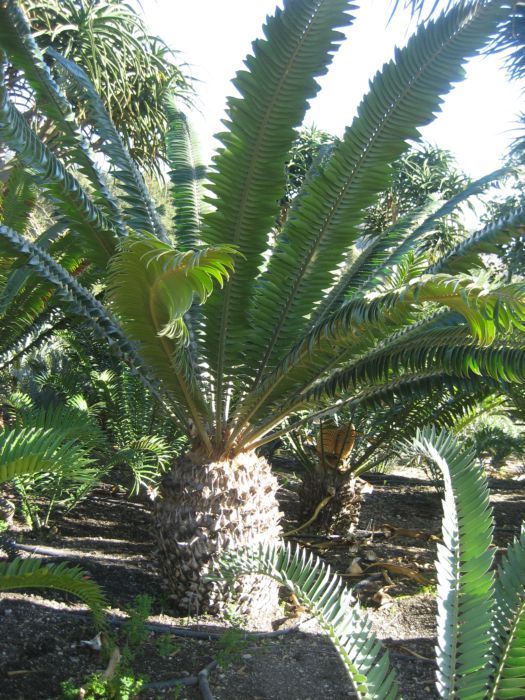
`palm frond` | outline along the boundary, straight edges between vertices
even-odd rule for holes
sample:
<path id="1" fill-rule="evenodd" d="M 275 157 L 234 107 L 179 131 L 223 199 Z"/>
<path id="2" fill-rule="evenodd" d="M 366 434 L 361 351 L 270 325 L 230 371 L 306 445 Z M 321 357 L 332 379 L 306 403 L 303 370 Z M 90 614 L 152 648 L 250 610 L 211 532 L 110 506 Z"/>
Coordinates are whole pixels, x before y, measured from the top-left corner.
<path id="1" fill-rule="evenodd" d="M 13 428 L 0 431 L 0 483 L 9 480 L 38 472 L 50 472 L 70 463 L 81 463 L 87 466 L 90 462 L 75 440 L 65 431 L 55 428 Z"/>
<path id="2" fill-rule="evenodd" d="M 112 266 L 112 272 L 109 283 L 109 298 L 121 321 L 123 328 L 132 340 L 138 343 L 140 352 L 165 388 L 174 395 L 181 405 L 185 405 L 206 445 L 210 442 L 203 425 L 209 417 L 209 409 L 196 383 L 196 377 L 189 370 L 191 363 L 186 344 L 187 330 L 184 321 L 184 315 L 192 305 L 195 297 L 204 302 L 213 290 L 214 281 L 222 285 L 232 269 L 235 250 L 227 245 L 191 252 L 179 253 L 170 246 L 153 238 L 130 241 L 123 245 Z"/>
<path id="3" fill-rule="evenodd" d="M 58 62 L 67 74 L 74 89 L 85 101 L 90 119 L 94 124 L 97 135 L 101 140 L 100 148 L 112 165 L 112 172 L 124 194 L 124 200 L 128 203 L 123 213 L 126 223 L 139 234 L 149 233 L 166 242 L 168 239 L 153 202 L 147 190 L 141 173 L 126 149 L 101 100 L 85 71 L 50 47 L 46 52 Z"/>
<path id="4" fill-rule="evenodd" d="M 36 201 L 36 192 L 33 184 L 27 174 L 19 164 L 15 163 L 9 174 L 7 181 L 0 188 L 0 214 L 3 223 L 23 233 L 27 230 L 32 212 Z"/>
<path id="5" fill-rule="evenodd" d="M 23 427 L 47 430 L 52 429 L 60 430 L 65 439 L 80 441 L 85 448 L 103 450 L 106 442 L 106 438 L 103 432 L 89 413 L 86 407 L 81 408 L 74 401 L 64 404 L 58 404 L 43 408 L 35 408 L 21 414 L 20 423 Z"/>
<path id="6" fill-rule="evenodd" d="M 116 235 L 115 226 L 102 210 L 94 204 L 76 179 L 66 170 L 57 157 L 53 154 L 30 128 L 10 100 L 5 86 L 0 83 L 0 137 L 5 145 L 16 153 L 19 160 L 32 175 L 41 187 L 43 192 L 67 219 L 69 225 L 78 235 L 82 235 L 83 242 L 94 260 L 103 268 L 114 251 Z"/>
<path id="7" fill-rule="evenodd" d="M 81 600 L 91 609 L 98 629 L 106 627 L 104 608 L 108 607 L 108 602 L 101 588 L 93 581 L 89 579 L 87 573 L 78 567 L 72 567 L 65 563 L 44 565 L 41 560 L 16 558 L 13 562 L 0 562 L 0 591 L 21 589 L 48 588 L 72 594 Z"/>
<path id="8" fill-rule="evenodd" d="M 332 415 L 344 409 L 352 412 L 357 409 L 373 411 L 393 405 L 397 402 L 407 405 L 413 405 L 417 402 L 440 392 L 453 394 L 459 391 L 469 392 L 479 379 L 475 377 L 463 378 L 450 375 L 442 371 L 437 370 L 417 373 L 406 373 L 400 377 L 396 377 L 378 385 L 372 385 L 362 389 L 357 396 L 349 394 L 307 407 L 301 416 L 289 421 L 284 427 L 274 430 L 278 426 L 290 415 L 290 406 L 286 410 L 278 411 L 255 427 L 243 434 L 242 443 L 245 449 L 255 449 L 294 430 L 299 430 L 305 425 Z M 494 392 L 502 388 L 493 380 L 483 377 L 483 382 L 489 385 Z"/>
<path id="9" fill-rule="evenodd" d="M 493 561 L 492 544 L 493 521 L 487 483 L 481 466 L 476 466 L 473 452 L 461 447 L 454 437 L 444 432 L 436 434 L 435 430 L 428 429 L 417 436 L 412 449 L 433 462 L 442 473 L 444 484 L 443 544 L 438 545 L 438 640 L 436 654 L 438 663 L 437 686 L 440 697 L 484 698 L 489 678 L 487 660 L 490 649 L 490 631 L 492 619 L 492 597 L 495 577 L 490 570 Z"/>
<path id="10" fill-rule="evenodd" d="M 384 650 L 372 631 L 370 623 L 362 612 L 351 591 L 346 588 L 340 577 L 332 573 L 330 568 L 315 555 L 299 547 L 293 548 L 289 545 L 270 544 L 251 551 L 228 552 L 223 554 L 219 563 L 221 575 L 228 580 L 244 574 L 268 575 L 296 595 L 300 603 L 315 616 L 323 630 L 328 634 L 344 664 L 357 697 L 365 699 L 383 700 L 394 700 L 397 696 L 397 684 L 389 663 L 388 652 Z"/>
<path id="11" fill-rule="evenodd" d="M 273 369 L 292 341 L 305 330 L 314 305 L 337 280 L 337 274 L 347 252 L 360 236 L 363 211 L 389 183 L 391 162 L 408 148 L 408 141 L 419 136 L 418 128 L 432 121 L 442 102 L 442 98 L 464 74 L 462 64 L 482 47 L 502 16 L 498 3 L 461 2 L 447 14 L 419 30 L 373 80 L 370 91 L 361 104 L 357 116 L 334 151 L 326 167 L 314 178 L 307 181 L 279 238 L 267 268 L 258 286 L 259 291 L 253 309 L 251 344 L 254 356 L 247 359 L 249 367 L 263 353 L 255 384 L 263 381 L 266 365 Z"/>
<path id="12" fill-rule="evenodd" d="M 495 609 L 493 619 L 491 679 L 489 692 L 487 696 L 488 700 L 522 698 L 525 693 L 525 663 L 524 659 L 525 641 L 525 527 L 522 527 L 520 535 L 509 547 L 498 569 L 495 593 Z"/>
<path id="13" fill-rule="evenodd" d="M 13 337 L 6 337 L 5 326 L 3 328 L 3 332 L 2 343 L 0 349 L 0 370 L 6 369 L 10 365 L 18 360 L 25 354 L 38 345 L 47 337 L 55 331 L 57 325 L 63 323 L 63 317 L 54 311 L 51 312 L 47 311 L 44 314 L 23 328 L 21 333 L 16 332 Z"/>
<path id="14" fill-rule="evenodd" d="M 177 107 L 174 101 L 169 101 L 165 104 L 168 123 L 168 131 L 166 137 L 167 156 L 170 167 L 170 177 L 172 185 L 172 195 L 175 208 L 175 220 L 176 242 L 177 248 L 183 252 L 200 248 L 203 222 L 204 192 L 203 185 L 206 171 L 200 159 L 196 137 L 186 116 Z"/>
<path id="15" fill-rule="evenodd" d="M 23 70 L 25 78 L 34 91 L 36 102 L 43 115 L 61 132 L 60 147 L 65 148 L 68 162 L 78 167 L 87 178 L 93 187 L 95 199 L 116 224 L 121 235 L 125 235 L 118 207 L 91 155 L 89 146 L 75 122 L 71 107 L 53 79 L 33 36 L 22 11 L 14 0 L 6 0 L 0 7 L 0 46 L 7 54 L 16 67 Z M 4 222 L 19 231 L 20 227 Z"/>
<path id="16" fill-rule="evenodd" d="M 11 229 L 0 224 L 0 238 L 16 253 L 27 257 L 27 263 L 38 276 L 54 285 L 59 296 L 66 301 L 72 311 L 88 321 L 90 325 L 109 345 L 113 353 L 138 373 L 144 383 L 154 395 L 158 397 L 162 404 L 166 406 L 166 399 L 160 395 L 156 384 L 134 345 L 123 332 L 119 325 L 98 300 L 46 252 Z M 208 277 L 199 283 L 204 287 L 209 283 Z M 176 406 L 169 411 L 178 410 Z M 179 412 L 179 420 L 183 415 Z"/>
<path id="17" fill-rule="evenodd" d="M 477 343 L 487 345 L 493 342 L 496 332 L 508 333 L 513 329 L 523 330 L 525 321 L 524 286 L 519 284 L 494 289 L 482 279 L 457 276 L 438 275 L 420 277 L 399 290 L 367 298 L 352 300 L 341 306 L 328 322 L 310 332 L 282 359 L 279 367 L 245 402 L 237 420 L 239 427 L 273 404 L 279 404 L 279 415 L 286 413 L 282 405 L 282 396 L 292 397 L 286 405 L 286 409 L 296 411 L 301 405 L 300 390 L 319 380 L 312 389 L 307 389 L 308 400 L 320 400 L 328 389 L 331 397 L 344 390 L 345 382 L 338 383 L 345 371 L 336 369 L 331 377 L 321 379 L 327 370 L 332 368 L 335 360 L 340 363 L 353 357 L 358 359 L 374 348 L 379 340 L 403 329 L 410 334 L 410 324 L 416 320 L 415 311 L 420 304 L 430 302 L 445 306 L 457 314 L 458 323 L 467 322 Z"/>
<path id="18" fill-rule="evenodd" d="M 239 71 L 234 83 L 242 98 L 230 98 L 228 104 L 228 131 L 220 135 L 224 147 L 219 150 L 210 173 L 210 189 L 215 197 L 209 201 L 217 209 L 207 217 L 202 239 L 209 245 L 224 243 L 236 245 L 244 258 L 236 266 L 236 272 L 226 284 L 222 293 L 214 296 L 203 310 L 206 330 L 207 359 L 215 378 L 216 434 L 221 435 L 226 390 L 239 364 L 239 352 L 243 345 L 248 319 L 247 309 L 252 297 L 258 270 L 262 263 L 268 235 L 279 209 L 279 203 L 285 184 L 285 160 L 295 137 L 294 129 L 302 123 L 308 100 L 320 89 L 314 77 L 324 74 L 343 35 L 334 28 L 349 25 L 351 5 L 345 0 L 305 0 L 301 3 L 286 1 L 282 12 L 279 7 L 264 27 L 265 38 L 253 43 L 253 55 L 246 59 L 247 71 Z"/>
<path id="19" fill-rule="evenodd" d="M 471 270 L 476 266 L 481 267 L 480 255 L 498 252 L 498 246 L 511 240 L 525 235 L 525 209 L 518 209 L 512 214 L 489 224 L 456 246 L 446 254 L 442 256 L 440 260 L 425 270 L 426 274 L 438 274 L 444 272 L 450 272 Z"/>

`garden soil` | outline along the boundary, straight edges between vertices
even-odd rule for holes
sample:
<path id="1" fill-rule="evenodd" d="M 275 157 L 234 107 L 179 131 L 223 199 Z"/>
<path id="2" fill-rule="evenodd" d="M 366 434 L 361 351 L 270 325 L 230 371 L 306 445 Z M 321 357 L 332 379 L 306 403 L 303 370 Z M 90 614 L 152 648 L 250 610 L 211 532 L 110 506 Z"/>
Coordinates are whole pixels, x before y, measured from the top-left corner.
<path id="1" fill-rule="evenodd" d="M 275 630 L 295 629 L 286 635 L 256 639 L 238 630 L 242 623 L 233 612 L 226 621 L 209 618 L 181 618 L 170 614 L 169 598 L 162 589 L 156 574 L 151 527 L 151 507 L 147 500 L 130 500 L 117 488 L 106 484 L 46 533 L 33 534 L 20 525 L 15 527 L 17 540 L 28 546 L 37 545 L 57 551 L 54 557 L 42 556 L 53 561 L 66 560 L 83 568 L 103 587 L 111 603 L 111 615 L 121 620 L 138 595 L 147 593 L 152 599 L 152 613 L 147 622 L 159 625 L 157 629 L 148 631 L 133 662 L 134 675 L 143 675 L 152 683 L 192 677 L 216 659 L 221 663 L 209 673 L 209 684 L 214 700 L 345 700 L 354 697 L 342 664 L 328 639 L 294 600 L 283 594 L 280 617 L 274 621 Z M 434 687 L 435 667 L 435 559 L 441 524 L 441 502 L 438 493 L 420 472 L 368 476 L 375 489 L 365 499 L 356 536 L 349 539 L 316 537 L 313 528 L 295 539 L 317 553 L 355 589 L 375 631 L 387 647 L 406 700 L 437 697 Z M 104 670 L 107 664 L 100 652 L 85 643 L 97 634 L 84 607 L 76 601 L 56 592 L 5 593 L 0 595 L 0 700 L 49 700 L 61 697 L 61 682 L 68 679 L 79 687 L 90 673 Z M 500 554 L 518 532 L 525 515 L 525 482 L 491 478 L 491 490 L 496 519 L 495 543 Z M 203 697 L 197 685 L 144 689 L 139 699 L 174 698 L 191 700 Z M 287 477 L 281 490 L 282 507 L 286 515 L 285 530 L 296 526 L 297 482 Z M 170 635 L 173 627 L 213 634 L 213 639 L 194 639 Z"/>

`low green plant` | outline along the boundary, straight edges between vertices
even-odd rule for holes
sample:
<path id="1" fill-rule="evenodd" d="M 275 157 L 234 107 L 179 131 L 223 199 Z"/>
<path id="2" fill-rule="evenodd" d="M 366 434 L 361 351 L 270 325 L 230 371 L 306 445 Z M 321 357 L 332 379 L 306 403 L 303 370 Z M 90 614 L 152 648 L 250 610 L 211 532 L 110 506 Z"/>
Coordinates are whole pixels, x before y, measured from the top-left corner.
<path id="1" fill-rule="evenodd" d="M 159 636 L 156 640 L 155 645 L 157 650 L 159 654 L 162 658 L 167 658 L 172 656 L 176 654 L 180 649 L 181 645 L 174 641 L 174 636 L 168 633 Z"/>
<path id="2" fill-rule="evenodd" d="M 490 700 L 517 699 L 525 697 L 525 528 L 508 548 L 495 573 L 492 535 L 494 524 L 486 476 L 472 449 L 448 433 L 428 428 L 418 433 L 411 447 L 413 452 L 434 463 L 442 473 L 444 493 L 443 542 L 438 545 L 437 582 L 438 613 L 437 622 L 438 637 L 436 648 L 437 674 L 436 686 L 439 697 L 445 700 Z M 352 592 L 318 557 L 302 549 L 271 542 L 254 550 L 224 553 L 221 558 L 221 573 L 226 579 L 247 574 L 267 575 L 290 588 L 304 607 L 316 616 L 321 626 L 330 637 L 345 665 L 355 692 L 361 700 L 393 700 L 398 697 L 397 682 L 386 651 L 376 637 Z"/>
<path id="3" fill-rule="evenodd" d="M 46 407 L 38 406 L 28 394 L 17 391 L 6 398 L 4 405 L 9 415 L 9 419 L 0 431 L 0 481 L 12 480 L 21 502 L 21 510 L 28 524 L 33 527 L 46 527 L 58 506 L 67 512 L 77 505 L 99 482 L 105 468 L 97 465 L 95 458 L 99 441 L 104 441 L 97 425 L 92 421 L 88 411 L 78 397 L 73 397 L 69 404 L 51 404 Z"/>
<path id="4" fill-rule="evenodd" d="M 62 682 L 61 687 L 63 700 L 78 700 L 79 696 L 86 700 L 130 700 L 138 695 L 144 684 L 144 679 L 139 677 L 137 678 L 131 675 L 119 675 L 113 679 L 104 678 L 101 674 L 92 674 L 87 681 L 82 687 L 78 687 L 70 680 Z"/>
<path id="5" fill-rule="evenodd" d="M 136 597 L 132 606 L 127 609 L 128 619 L 122 628 L 122 631 L 125 642 L 123 648 L 122 657 L 125 657 L 127 649 L 130 656 L 134 656 L 137 650 L 146 640 L 148 636 L 148 632 L 145 626 L 145 620 L 150 616 L 153 599 L 148 594 L 141 594 Z"/>
<path id="6" fill-rule="evenodd" d="M 249 639 L 244 631 L 237 627 L 232 627 L 223 633 L 217 642 L 219 649 L 216 655 L 216 659 L 219 665 L 224 669 L 240 661 L 241 655 L 248 645 Z"/>
<path id="7" fill-rule="evenodd" d="M 145 626 L 145 621 L 151 612 L 152 598 L 147 595 L 138 595 L 132 605 L 127 609 L 128 619 L 122 627 L 120 633 L 113 634 L 109 633 L 105 635 L 106 642 L 102 648 L 104 656 L 108 662 L 108 670 L 116 653 L 117 661 L 110 672 L 91 674 L 79 688 L 69 679 L 61 684 L 63 696 L 66 700 L 82 697 L 86 700 L 127 700 L 136 697 L 146 682 L 146 677 L 135 674 L 133 667 L 136 655 L 148 637 L 148 632 Z"/>

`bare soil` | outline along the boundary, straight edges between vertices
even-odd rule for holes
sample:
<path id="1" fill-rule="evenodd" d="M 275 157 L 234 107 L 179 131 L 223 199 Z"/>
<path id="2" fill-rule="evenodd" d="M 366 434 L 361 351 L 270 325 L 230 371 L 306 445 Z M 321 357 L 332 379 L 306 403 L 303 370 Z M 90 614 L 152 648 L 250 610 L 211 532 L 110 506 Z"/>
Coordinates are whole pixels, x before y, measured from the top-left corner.
<path id="1" fill-rule="evenodd" d="M 433 486 L 418 473 L 409 475 L 369 475 L 375 491 L 366 497 L 356 537 L 351 541 L 315 537 L 313 527 L 295 539 L 324 558 L 355 587 L 376 632 L 388 648 L 406 700 L 434 699 L 435 583 L 434 563 L 441 524 L 441 501 Z M 166 637 L 166 629 L 151 631 L 132 664 L 136 675 L 146 675 L 150 683 L 193 676 L 218 657 L 222 664 L 210 672 L 209 683 L 215 700 L 343 700 L 353 697 L 344 668 L 330 642 L 300 608 L 285 598 L 282 618 L 274 624 L 280 629 L 304 623 L 299 630 L 280 637 L 256 639 L 232 632 L 221 640 Z M 103 587 L 111 603 L 111 615 L 122 617 L 137 595 L 147 593 L 153 600 L 150 622 L 192 630 L 226 633 L 233 620 L 177 617 L 170 613 L 169 601 L 156 574 L 148 501 L 129 501 L 124 494 L 108 486 L 99 489 L 69 515 L 56 522 L 52 532 L 33 534 L 19 525 L 15 528 L 17 541 L 60 550 L 61 558 L 81 566 Z M 0 700 L 50 700 L 61 697 L 60 682 L 69 678 L 79 687 L 90 673 L 103 670 L 107 662 L 84 642 L 96 633 L 83 605 L 56 592 L 8 592 L 0 595 Z M 496 518 L 495 544 L 501 552 L 517 534 L 525 515 L 525 482 L 491 479 L 492 497 Z M 137 697 L 145 699 L 162 698 L 196 699 L 202 697 L 197 686 L 146 689 Z M 296 526 L 296 483 L 288 480 L 280 492 L 286 516 L 285 530 Z M 159 650 L 159 644 L 168 640 L 167 648 Z"/>

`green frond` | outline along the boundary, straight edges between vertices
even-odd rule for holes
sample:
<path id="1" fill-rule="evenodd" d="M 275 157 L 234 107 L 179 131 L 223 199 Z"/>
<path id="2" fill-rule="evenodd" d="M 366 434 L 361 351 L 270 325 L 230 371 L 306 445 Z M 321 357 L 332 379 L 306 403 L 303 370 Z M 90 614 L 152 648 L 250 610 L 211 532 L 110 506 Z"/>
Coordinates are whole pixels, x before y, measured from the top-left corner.
<path id="1" fill-rule="evenodd" d="M 461 192 L 455 195 L 436 209 L 438 202 L 429 202 L 423 210 L 430 209 L 430 215 L 419 225 L 415 226 L 403 240 L 391 242 L 390 232 L 386 230 L 387 238 L 383 240 L 384 234 L 377 237 L 369 246 L 373 249 L 375 268 L 368 262 L 364 273 L 368 272 L 368 276 L 362 275 L 360 263 L 361 255 L 356 262 L 359 273 L 355 276 L 348 275 L 349 279 L 346 289 L 346 297 L 351 298 L 355 295 L 372 291 L 376 285 L 380 285 L 394 266 L 401 263 L 408 253 L 413 250 L 424 251 L 425 237 L 433 231 L 438 221 L 454 212 L 458 207 L 470 198 L 481 193 L 491 184 L 497 181 L 507 173 L 508 169 L 504 168 L 496 171 L 471 183 Z M 362 254 L 368 256 L 368 247 Z M 417 209 L 411 216 L 417 215 Z M 398 225 L 403 226 L 403 219 Z M 427 265 L 420 272 L 426 271 Z M 332 291 L 327 297 L 332 298 Z M 320 323 L 317 317 L 314 322 Z"/>
<path id="2" fill-rule="evenodd" d="M 23 328 L 21 333 L 16 332 L 12 337 L 6 337 L 5 327 L 3 327 L 3 331 L 0 348 L 0 370 L 4 370 L 10 365 L 18 360 L 25 354 L 38 345 L 47 337 L 54 332 L 56 325 L 63 322 L 63 318 L 55 312 L 51 312 L 47 311 L 37 319 Z"/>
<path id="3" fill-rule="evenodd" d="M 502 15 L 499 3 L 461 2 L 445 15 L 421 28 L 373 80 L 370 91 L 361 104 L 356 118 L 334 150 L 329 162 L 314 178 L 308 179 L 277 242 L 266 271 L 262 274 L 253 308 L 251 343 L 253 354 L 247 361 L 249 368 L 263 355 L 255 383 L 263 382 L 266 365 L 272 370 L 295 338 L 303 333 L 315 304 L 337 280 L 338 271 L 348 251 L 361 235 L 363 212 L 389 184 L 391 162 L 408 148 L 408 140 L 419 137 L 418 128 L 432 121 L 442 102 L 442 98 L 463 75 L 462 64 L 486 43 Z"/>
<path id="4" fill-rule="evenodd" d="M 171 192 L 175 209 L 175 227 L 176 245 L 179 250 L 186 251 L 200 247 L 204 212 L 204 191 L 205 169 L 200 159 L 196 137 L 186 116 L 180 111 L 173 100 L 167 102 L 165 107 L 168 123 L 168 131 L 166 137 L 166 148 L 172 186 Z"/>
<path id="5" fill-rule="evenodd" d="M 123 211 L 124 219 L 129 226 L 139 234 L 149 233 L 164 241 L 168 239 L 153 202 L 147 190 L 142 175 L 126 149 L 101 100 L 84 70 L 80 67 L 50 47 L 46 52 L 63 68 L 71 82 L 71 87 L 84 101 L 90 119 L 101 142 L 100 148 L 112 165 L 112 173 L 124 194 L 124 199 L 127 204 Z"/>
<path id="6" fill-rule="evenodd" d="M 20 421 L 22 427 L 46 430 L 50 429 L 59 430 L 66 440 L 79 440 L 84 447 L 99 450 L 103 449 L 106 442 L 106 438 L 102 430 L 86 409 L 80 408 L 77 403 L 51 405 L 50 407 L 34 409 L 23 414 Z"/>
<path id="7" fill-rule="evenodd" d="M 332 312 L 340 306 L 343 302 L 356 296 L 365 288 L 369 290 L 376 278 L 392 269 L 395 262 L 389 260 L 395 256 L 401 257 L 401 249 L 405 255 L 410 249 L 411 245 L 415 247 L 422 232 L 426 226 L 430 226 L 440 216 L 439 202 L 430 202 L 425 206 L 410 213 L 400 219 L 397 223 L 366 243 L 364 248 L 359 253 L 354 255 L 350 263 L 342 271 L 339 279 L 332 289 L 313 311 L 312 316 L 312 328 L 326 321 Z"/>
<path id="8" fill-rule="evenodd" d="M 520 537 L 509 546 L 498 569 L 495 593 L 495 606 L 492 635 L 493 644 L 492 649 L 491 679 L 488 700 L 518 699 L 525 697 L 525 527 L 522 526 Z"/>
<path id="9" fill-rule="evenodd" d="M 484 254 L 498 252 L 498 246 L 511 240 L 525 235 L 525 209 L 519 209 L 515 213 L 497 221 L 489 224 L 480 231 L 476 232 L 466 240 L 460 243 L 446 254 L 442 256 L 440 260 L 426 270 L 426 274 L 438 274 L 444 272 L 469 271 L 476 267 L 482 267 L 480 256 Z"/>
<path id="10" fill-rule="evenodd" d="M 349 363 L 350 359 L 364 357 L 382 340 L 399 331 L 410 334 L 410 326 L 417 318 L 416 311 L 428 302 L 444 306 L 458 314 L 458 323 L 467 322 L 476 343 L 487 345 L 494 341 L 496 332 L 508 333 L 514 329 L 523 330 L 525 321 L 525 285 L 518 284 L 493 289 L 486 280 L 464 276 L 437 275 L 420 277 L 398 290 L 381 295 L 377 293 L 350 301 L 340 307 L 325 324 L 315 328 L 303 337 L 281 361 L 280 365 L 268 378 L 245 402 L 237 420 L 238 426 L 267 411 L 273 404 L 278 406 L 280 416 L 286 409 L 295 411 L 302 405 L 329 395 L 334 396 L 344 391 L 350 374 L 336 366 Z M 495 354 L 487 365 L 498 370 L 498 360 Z M 498 376 L 506 377 L 500 357 Z M 325 376 L 328 370 L 334 371 L 333 376 Z M 520 364 L 514 369 L 520 377 Z M 283 397 L 289 397 L 288 402 L 283 405 Z M 383 356 L 388 362 L 388 352 Z"/>
<path id="11" fill-rule="evenodd" d="M 394 673 L 390 668 L 388 652 L 384 650 L 372 631 L 371 626 L 351 591 L 347 589 L 340 577 L 332 573 L 330 567 L 312 553 L 298 547 L 292 548 L 289 544 L 281 545 L 270 544 L 251 551 L 227 552 L 222 555 L 219 563 L 221 575 L 227 580 L 243 574 L 256 574 L 269 576 L 296 595 L 300 603 L 314 615 L 322 628 L 329 636 L 345 666 L 357 697 L 362 700 L 394 700 L 397 696 L 397 685 Z"/>
<path id="12" fill-rule="evenodd" d="M 124 464 L 132 471 L 133 483 L 129 495 L 137 495 L 142 487 L 149 488 L 160 480 L 161 476 L 170 466 L 173 460 L 174 454 L 173 446 L 168 445 L 165 439 L 156 435 L 147 435 L 130 442 L 127 446 L 117 452 L 112 461 L 116 464 Z"/>
<path id="13" fill-rule="evenodd" d="M 10 100 L 5 86 L 0 83 L 0 140 L 17 154 L 19 160 L 32 175 L 42 191 L 66 219 L 70 228 L 74 230 L 77 235 L 81 235 L 83 243 L 92 256 L 92 260 L 104 268 L 115 247 L 116 230 L 114 225 L 102 210 L 93 203 L 74 176 L 66 170 L 57 157 L 53 154 L 30 128 Z"/>
<path id="14" fill-rule="evenodd" d="M 33 211 L 36 200 L 36 192 L 34 186 L 29 177 L 18 163 L 15 163 L 9 174 L 7 181 L 0 186 L 0 218 L 4 224 L 21 232 L 25 233 L 28 227 L 31 213 Z"/>
<path id="15" fill-rule="evenodd" d="M 7 313 L 9 307 L 16 304 L 17 316 L 26 314 L 31 311 L 23 302 L 21 303 L 20 293 L 24 288 L 28 280 L 34 282 L 34 278 L 31 280 L 31 271 L 24 267 L 12 266 L 5 282 L 0 288 L 0 317 Z M 50 244 L 63 234 L 66 227 L 64 223 L 60 223 L 53 225 L 36 238 L 34 242 L 43 250 L 47 250 Z M 24 235 L 25 235 L 24 226 L 17 227 L 11 224 L 7 218 L 3 218 L 2 224 Z M 41 287 L 37 293 L 41 296 L 46 296 Z"/>
<path id="16" fill-rule="evenodd" d="M 371 385 L 362 389 L 357 396 L 350 394 L 327 399 L 321 403 L 315 402 L 310 406 L 296 405 L 272 407 L 273 411 L 255 427 L 242 434 L 242 443 L 245 449 L 256 449 L 273 440 L 316 420 L 330 416 L 345 408 L 350 411 L 359 410 L 377 411 L 393 405 L 397 402 L 408 406 L 439 392 L 453 394 L 459 391 L 469 392 L 473 384 L 480 382 L 478 377 L 465 378 L 452 376 L 444 372 L 437 370 L 413 374 L 407 373 L 376 385 Z M 278 426 L 295 410 L 306 409 L 300 417 L 288 421 L 284 427 L 274 430 Z M 500 388 L 495 381 L 484 377 L 482 381 L 496 391 Z"/>
<path id="17" fill-rule="evenodd" d="M 93 186 L 95 199 L 116 224 L 121 235 L 125 235 L 118 208 L 107 186 L 101 173 L 93 161 L 88 144 L 76 124 L 71 107 L 53 79 L 33 36 L 23 13 L 15 0 L 6 0 L 0 4 L 0 49 L 3 49 L 16 67 L 23 70 L 25 78 L 33 90 L 36 103 L 42 114 L 50 120 L 61 135 L 59 146 L 66 149 L 67 162 L 79 168 Z M 21 228 L 5 220 L 6 224 L 22 232 Z"/>
<path id="18" fill-rule="evenodd" d="M 414 439 L 417 430 L 429 425 L 433 425 L 441 429 L 451 429 L 456 434 L 461 431 L 458 427 L 476 408 L 500 398 L 494 395 L 495 387 L 484 379 L 477 377 L 452 388 L 444 386 L 408 403 L 401 399 L 394 400 L 391 404 L 383 407 L 375 407 L 369 421 L 369 414 L 365 406 L 358 406 L 354 412 L 353 420 L 357 430 L 366 436 L 362 445 L 354 448 L 350 460 L 349 468 L 353 474 L 357 475 L 393 460 L 399 463 L 399 443 Z"/>
<path id="19" fill-rule="evenodd" d="M 427 429 L 415 438 L 413 449 L 436 465 L 443 475 L 444 493 L 443 544 L 438 544 L 438 640 L 436 652 L 438 665 L 437 682 L 438 693 L 444 698 L 484 698 L 489 678 L 488 656 L 490 649 L 490 630 L 493 617 L 492 602 L 494 576 L 490 570 L 493 562 L 492 545 L 493 520 L 489 500 L 489 492 L 482 466 L 476 466 L 474 453 L 462 447 L 454 437 L 444 432 L 436 434 L 435 430 Z"/>
<path id="20" fill-rule="evenodd" d="M 217 208 L 206 219 L 202 238 L 208 246 L 226 243 L 236 245 L 243 256 L 221 294 L 214 296 L 203 310 L 206 332 L 207 360 L 215 377 L 215 401 L 217 416 L 217 435 L 221 434 L 226 389 L 239 365 L 239 352 L 243 345 L 248 324 L 248 308 L 253 296 L 255 282 L 267 245 L 267 238 L 279 209 L 279 202 L 285 187 L 285 160 L 295 138 L 295 128 L 302 123 L 308 101 L 320 89 L 314 77 L 324 74 L 343 35 L 334 29 L 350 24 L 352 6 L 345 0 L 305 0 L 298 2 L 286 0 L 283 11 L 277 8 L 275 15 L 269 18 L 264 28 L 265 38 L 253 43 L 253 55 L 245 60 L 248 70 L 238 72 L 234 84 L 242 97 L 228 100 L 227 132 L 220 135 L 224 147 L 219 149 L 210 172 L 211 205 Z"/>
<path id="21" fill-rule="evenodd" d="M 95 582 L 90 580 L 87 573 L 78 567 L 73 567 L 65 563 L 44 565 L 41 560 L 16 558 L 13 562 L 0 562 L 0 591 L 21 589 L 48 588 L 72 594 L 84 602 L 92 611 L 98 629 L 106 627 L 104 608 L 108 607 L 108 602 L 102 590 Z"/>
<path id="22" fill-rule="evenodd" d="M 330 397 L 337 398 L 349 393 L 356 395 L 364 386 L 377 385 L 394 377 L 439 370 L 454 377 L 489 377 L 501 383 L 506 382 L 525 383 L 525 349 L 523 339 L 518 336 L 515 347 L 511 339 L 505 346 L 475 346 L 468 337 L 468 329 L 458 324 L 458 318 L 451 315 L 449 320 L 452 327 L 418 328 L 418 334 L 407 333 L 405 338 L 397 336 L 392 343 L 385 343 L 362 359 L 350 363 L 345 367 L 334 371 L 305 391 L 297 394 L 296 400 L 298 405 Z"/>
<path id="23" fill-rule="evenodd" d="M 162 404 L 166 405 L 165 399 L 160 395 L 150 372 L 137 352 L 135 345 L 127 337 L 118 324 L 99 301 L 45 251 L 21 236 L 16 232 L 0 224 L 0 239 L 12 250 L 19 254 L 27 257 L 27 263 L 38 276 L 52 284 L 57 289 L 57 294 L 65 301 L 73 312 L 88 321 L 95 332 L 107 342 L 113 354 L 130 366 L 132 370 L 138 373 L 144 383 L 154 395 L 158 397 Z M 200 284 L 206 289 L 207 279 Z"/>
<path id="24" fill-rule="evenodd" d="M 234 248 L 226 245 L 196 251 L 178 252 L 170 246 L 152 238 L 137 240 L 130 240 L 123 244 L 112 265 L 108 294 L 110 301 L 120 320 L 123 328 L 132 340 L 137 343 L 141 354 L 162 384 L 181 404 L 186 406 L 193 421 L 200 427 L 201 436 L 206 443 L 202 422 L 210 410 L 196 384 L 196 376 L 190 371 L 191 363 L 187 347 L 187 331 L 183 316 L 190 308 L 196 296 L 203 303 L 212 292 L 215 281 L 221 286 L 233 268 Z"/>
<path id="25" fill-rule="evenodd" d="M 85 455 L 84 451 L 66 431 L 55 428 L 17 428 L 7 429 L 0 430 L 0 483 L 16 478 L 40 472 L 51 472 L 71 463 L 89 465 L 91 461 Z"/>

